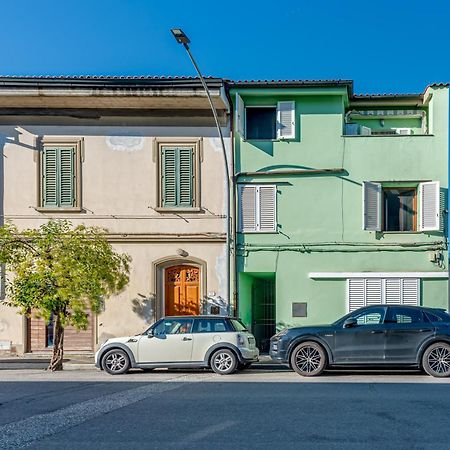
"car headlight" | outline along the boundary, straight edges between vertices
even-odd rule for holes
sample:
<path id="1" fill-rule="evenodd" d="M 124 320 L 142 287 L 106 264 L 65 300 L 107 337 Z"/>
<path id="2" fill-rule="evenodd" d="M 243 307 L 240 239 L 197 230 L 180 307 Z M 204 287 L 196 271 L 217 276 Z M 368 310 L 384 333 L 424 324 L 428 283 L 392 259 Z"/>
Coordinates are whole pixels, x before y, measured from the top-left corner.
<path id="1" fill-rule="evenodd" d="M 283 329 L 274 336 L 274 338 L 278 339 L 282 337 L 287 334 L 289 330 L 288 328 L 285 328 Z"/>

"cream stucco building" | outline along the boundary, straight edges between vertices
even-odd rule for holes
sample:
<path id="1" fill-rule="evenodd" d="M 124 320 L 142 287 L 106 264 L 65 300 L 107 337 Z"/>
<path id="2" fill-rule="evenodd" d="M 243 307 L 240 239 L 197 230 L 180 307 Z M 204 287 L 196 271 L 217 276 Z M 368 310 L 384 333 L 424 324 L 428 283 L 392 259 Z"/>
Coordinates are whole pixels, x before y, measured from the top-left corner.
<path id="1" fill-rule="evenodd" d="M 92 317 L 90 329 L 83 333 L 67 330 L 66 349 L 76 351 L 92 351 L 108 337 L 141 332 L 156 319 L 165 314 L 226 312 L 228 307 L 226 257 L 226 185 L 222 149 L 205 94 L 198 79 L 192 78 L 6 78 L 0 79 L 0 147 L 3 153 L 1 160 L 1 213 L 3 221 L 11 221 L 21 228 L 37 227 L 50 218 L 67 218 L 74 223 L 107 227 L 109 238 L 117 251 L 128 253 L 132 258 L 130 282 L 125 291 L 105 301 L 105 310 L 97 317 Z M 23 318 L 15 311 L 0 304 L 0 343 L 17 353 L 48 351 L 51 346 L 51 332 L 41 320 Z M 230 160 L 231 154 L 229 106 L 222 80 L 211 78 L 207 80 L 221 123 Z"/>

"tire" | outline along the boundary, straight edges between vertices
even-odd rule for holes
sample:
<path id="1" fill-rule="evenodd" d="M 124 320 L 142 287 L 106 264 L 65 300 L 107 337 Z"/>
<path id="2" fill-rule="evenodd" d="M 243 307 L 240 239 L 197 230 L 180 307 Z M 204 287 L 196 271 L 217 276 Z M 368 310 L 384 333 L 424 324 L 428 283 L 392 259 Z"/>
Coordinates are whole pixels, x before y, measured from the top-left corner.
<path id="1" fill-rule="evenodd" d="M 294 371 L 300 375 L 307 377 L 318 376 L 323 372 L 327 365 L 327 357 L 325 351 L 321 345 L 311 341 L 303 342 L 296 347 L 295 347 L 291 355 L 290 362 Z"/>
<path id="2" fill-rule="evenodd" d="M 130 367 L 130 361 L 129 357 L 125 351 L 120 349 L 112 349 L 105 353 L 105 354 L 102 358 L 101 364 L 103 369 L 108 373 L 112 375 L 118 375 L 126 373 Z"/>
<path id="3" fill-rule="evenodd" d="M 226 375 L 231 374 L 235 372 L 238 366 L 238 361 L 236 356 L 231 350 L 227 349 L 220 349 L 213 354 L 210 361 L 210 366 L 213 371 L 218 374 L 222 375 Z"/>
<path id="4" fill-rule="evenodd" d="M 446 377 L 450 376 L 450 345 L 446 343 L 442 342 L 438 342 L 429 346 L 425 351 L 422 358 L 422 366 L 426 373 L 431 376 L 436 377 Z"/>
<path id="5" fill-rule="evenodd" d="M 238 370 L 240 371 L 245 370 L 251 367 L 252 363 L 248 362 L 246 363 L 239 363 L 237 369 Z"/>

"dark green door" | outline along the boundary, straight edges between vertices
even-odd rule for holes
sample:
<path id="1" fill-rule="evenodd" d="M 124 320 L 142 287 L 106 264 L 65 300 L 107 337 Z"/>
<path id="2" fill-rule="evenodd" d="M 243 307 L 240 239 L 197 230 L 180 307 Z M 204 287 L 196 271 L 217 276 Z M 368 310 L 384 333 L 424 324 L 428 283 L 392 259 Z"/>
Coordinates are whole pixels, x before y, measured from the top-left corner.
<path id="1" fill-rule="evenodd" d="M 275 303 L 275 280 L 269 279 L 255 278 L 253 282 L 252 291 L 252 332 L 256 339 L 257 346 L 261 353 L 269 353 L 270 338 L 275 334 L 276 325 L 275 316 L 276 318 Z"/>

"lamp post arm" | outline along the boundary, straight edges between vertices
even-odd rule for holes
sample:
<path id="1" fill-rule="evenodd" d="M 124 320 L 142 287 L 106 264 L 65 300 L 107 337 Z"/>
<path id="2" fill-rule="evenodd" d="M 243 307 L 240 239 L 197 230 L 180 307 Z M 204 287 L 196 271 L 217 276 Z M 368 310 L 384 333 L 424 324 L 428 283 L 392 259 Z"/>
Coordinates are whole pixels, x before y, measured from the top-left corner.
<path id="1" fill-rule="evenodd" d="M 185 48 L 192 63 L 199 77 L 209 102 L 214 118 L 221 143 L 225 167 L 226 183 L 226 260 L 226 269 L 227 273 L 226 282 L 227 283 L 226 290 L 228 309 L 228 315 L 231 311 L 230 282 L 230 262 L 231 240 L 231 226 L 230 203 L 230 178 L 228 160 L 225 144 L 221 127 L 219 121 L 216 109 L 212 101 L 208 86 L 207 85 L 193 56 L 187 43 L 183 43 L 184 48 Z"/>

